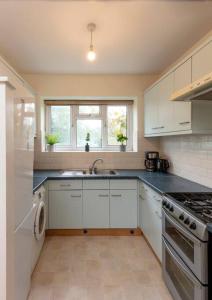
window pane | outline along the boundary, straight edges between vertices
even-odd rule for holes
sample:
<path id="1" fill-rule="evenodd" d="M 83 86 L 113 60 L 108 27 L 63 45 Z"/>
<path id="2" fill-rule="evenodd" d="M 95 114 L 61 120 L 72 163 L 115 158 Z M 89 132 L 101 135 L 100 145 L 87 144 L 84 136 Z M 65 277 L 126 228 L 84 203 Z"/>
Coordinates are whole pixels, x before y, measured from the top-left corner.
<path id="1" fill-rule="evenodd" d="M 85 139 L 86 139 L 87 133 L 90 133 L 90 141 L 88 142 L 91 147 L 101 147 L 101 140 L 102 124 L 101 120 L 77 120 L 77 147 L 84 147 L 86 143 L 87 143 Z"/>
<path id="2" fill-rule="evenodd" d="M 58 145 L 70 145 L 71 143 L 71 136 L 70 132 L 71 123 L 70 125 L 71 117 L 71 107 L 69 106 L 51 106 L 51 133 L 56 134 L 58 134 L 59 138 L 59 142 Z"/>
<path id="3" fill-rule="evenodd" d="M 108 132 L 108 145 L 119 145 L 121 144 L 117 142 L 116 137 L 118 133 L 122 133 L 125 135 L 126 135 L 127 129 L 127 107 L 125 106 L 108 106 L 107 109 Z"/>
<path id="4" fill-rule="evenodd" d="M 79 106 L 79 114 L 83 114 L 87 115 L 94 114 L 99 114 L 100 112 L 100 108 L 99 106 L 87 105 L 89 106 L 83 105 L 81 106 Z"/>

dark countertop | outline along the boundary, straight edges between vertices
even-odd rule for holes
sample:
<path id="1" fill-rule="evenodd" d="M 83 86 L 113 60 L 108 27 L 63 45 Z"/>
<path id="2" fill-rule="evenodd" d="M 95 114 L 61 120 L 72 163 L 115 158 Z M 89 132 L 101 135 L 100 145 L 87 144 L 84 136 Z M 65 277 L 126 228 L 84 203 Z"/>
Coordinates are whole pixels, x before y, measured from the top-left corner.
<path id="1" fill-rule="evenodd" d="M 148 172 L 145 170 L 117 170 L 118 175 L 99 175 L 89 176 L 91 175 L 65 176 L 61 175 L 60 170 L 34 170 L 33 183 L 33 194 L 46 180 L 71 179 L 139 179 L 151 187 L 156 191 L 162 194 L 170 192 L 212 192 L 212 189 L 208 188 L 204 186 L 175 175 L 167 173 L 152 172 Z M 208 224 L 208 231 L 212 233 L 212 224 Z"/>
<path id="2" fill-rule="evenodd" d="M 139 179 L 148 185 L 161 194 L 171 192 L 212 192 L 212 189 L 206 187 L 197 183 L 188 180 L 178 176 L 167 173 L 152 172 L 148 172 L 145 170 L 117 170 L 118 175 L 85 175 L 63 176 L 59 170 L 35 170 L 33 180 L 33 193 L 48 179 L 54 180 L 59 179 Z"/>

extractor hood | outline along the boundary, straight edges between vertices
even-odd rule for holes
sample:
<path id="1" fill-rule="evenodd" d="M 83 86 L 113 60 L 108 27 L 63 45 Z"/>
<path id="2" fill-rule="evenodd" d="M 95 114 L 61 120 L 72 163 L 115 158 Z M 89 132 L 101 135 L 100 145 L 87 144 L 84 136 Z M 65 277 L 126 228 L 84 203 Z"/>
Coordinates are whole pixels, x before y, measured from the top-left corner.
<path id="1" fill-rule="evenodd" d="M 175 101 L 184 101 L 201 100 L 205 100 L 212 101 L 212 73 L 211 73 L 207 75 L 189 85 L 184 88 L 177 91 L 172 94 L 170 100 Z"/>

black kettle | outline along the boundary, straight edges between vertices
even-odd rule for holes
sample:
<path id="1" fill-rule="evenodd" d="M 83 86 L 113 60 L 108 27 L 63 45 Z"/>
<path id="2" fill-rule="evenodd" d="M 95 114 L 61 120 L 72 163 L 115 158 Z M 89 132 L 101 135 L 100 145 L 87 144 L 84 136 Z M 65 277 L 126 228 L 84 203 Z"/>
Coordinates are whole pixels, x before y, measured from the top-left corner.
<path id="1" fill-rule="evenodd" d="M 160 159 L 160 157 L 157 161 L 157 171 L 162 172 L 167 172 L 167 171 L 170 166 L 169 161 L 165 159 Z"/>

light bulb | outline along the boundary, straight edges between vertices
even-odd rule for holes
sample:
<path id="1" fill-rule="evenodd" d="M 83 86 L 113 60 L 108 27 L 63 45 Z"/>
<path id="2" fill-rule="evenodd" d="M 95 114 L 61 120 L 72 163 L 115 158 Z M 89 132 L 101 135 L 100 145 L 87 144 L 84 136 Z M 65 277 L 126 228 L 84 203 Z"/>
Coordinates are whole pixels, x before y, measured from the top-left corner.
<path id="1" fill-rule="evenodd" d="M 92 62 L 93 61 L 96 59 L 96 53 L 92 50 L 90 50 L 87 54 L 87 59 Z"/>
<path id="2" fill-rule="evenodd" d="M 92 62 L 96 59 L 96 54 L 94 50 L 92 45 L 91 44 L 89 52 L 87 54 L 87 59 Z"/>

